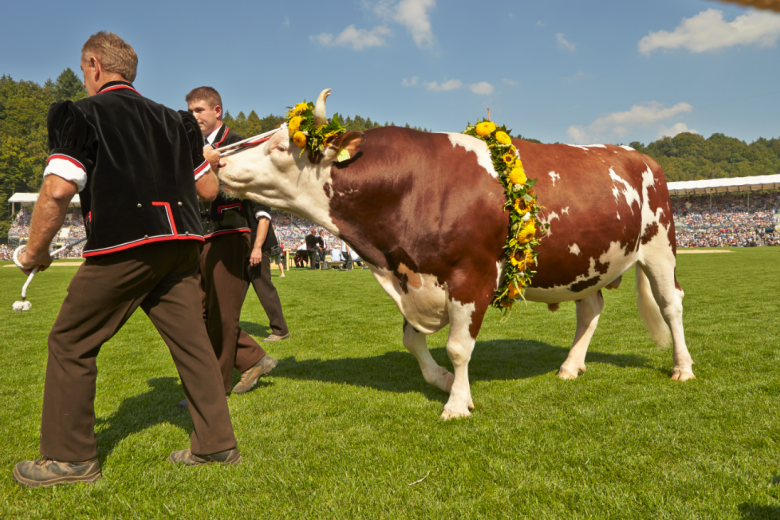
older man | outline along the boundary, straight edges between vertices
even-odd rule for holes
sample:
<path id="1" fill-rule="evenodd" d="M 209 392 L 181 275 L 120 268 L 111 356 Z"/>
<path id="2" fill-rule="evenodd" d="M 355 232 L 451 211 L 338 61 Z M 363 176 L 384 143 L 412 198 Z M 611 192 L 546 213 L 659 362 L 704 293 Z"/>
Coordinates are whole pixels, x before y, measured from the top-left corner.
<path id="1" fill-rule="evenodd" d="M 51 106 L 47 119 L 50 155 L 32 222 L 29 242 L 18 263 L 26 272 L 36 266 L 42 271 L 52 263 L 48 247 L 65 218 L 69 201 L 79 191 L 88 236 L 83 255 L 87 259 L 70 282 L 67 295 L 49 337 L 41 430 L 40 460 L 20 462 L 12 472 L 18 483 L 31 487 L 73 482 L 95 482 L 101 475 L 94 429 L 94 404 L 97 371 L 96 358 L 102 345 L 116 334 L 139 306 L 146 312 L 170 350 L 188 399 L 194 428 L 189 449 L 172 453 L 168 460 L 194 466 L 211 462 L 234 464 L 241 461 L 221 385 L 220 371 L 201 318 L 197 277 L 199 243 L 203 241 L 198 216 L 197 195 L 210 200 L 216 196 L 219 182 L 203 156 L 202 137 L 194 117 L 147 100 L 131 85 L 136 75 L 137 57 L 133 48 L 115 34 L 100 32 L 90 37 L 82 48 L 81 65 L 89 98 L 74 102 L 61 102 Z"/>

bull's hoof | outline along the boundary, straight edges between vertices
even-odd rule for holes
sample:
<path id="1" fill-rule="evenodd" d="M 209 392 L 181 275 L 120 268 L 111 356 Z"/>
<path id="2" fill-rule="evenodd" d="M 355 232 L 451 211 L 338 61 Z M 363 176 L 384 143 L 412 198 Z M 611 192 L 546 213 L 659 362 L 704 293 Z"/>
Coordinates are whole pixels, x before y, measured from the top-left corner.
<path id="1" fill-rule="evenodd" d="M 584 365 L 575 371 L 568 368 L 562 367 L 559 370 L 557 377 L 562 380 L 572 380 L 577 379 L 579 373 L 583 373 L 586 371 L 586 367 Z"/>
<path id="2" fill-rule="evenodd" d="M 691 370 L 687 369 L 674 369 L 670 380 L 677 381 L 686 381 L 691 379 L 695 379 L 695 376 Z"/>
<path id="3" fill-rule="evenodd" d="M 446 405 L 440 417 L 441 420 L 462 419 L 469 418 L 471 414 L 468 409 L 460 411 L 455 409 L 454 407 L 450 409 Z"/>

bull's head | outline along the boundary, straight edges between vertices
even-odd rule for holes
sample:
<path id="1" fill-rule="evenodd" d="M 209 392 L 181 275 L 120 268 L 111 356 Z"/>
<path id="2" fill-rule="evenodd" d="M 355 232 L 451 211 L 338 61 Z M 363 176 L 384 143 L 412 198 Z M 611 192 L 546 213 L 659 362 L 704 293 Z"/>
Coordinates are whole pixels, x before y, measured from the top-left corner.
<path id="1" fill-rule="evenodd" d="M 349 132 L 336 138 L 321 152 L 312 156 L 293 143 L 286 123 L 265 142 L 257 146 L 233 153 L 228 152 L 224 159 L 224 166 L 220 169 L 219 176 L 227 193 L 291 212 L 318 223 L 332 231 L 328 214 L 329 200 L 325 186 L 330 182 L 331 169 L 341 149 L 346 150 L 353 159 L 362 145 L 365 135 L 361 132 Z M 315 125 L 320 126 L 326 122 L 325 100 L 331 89 L 325 89 L 320 95 L 313 111 Z"/>

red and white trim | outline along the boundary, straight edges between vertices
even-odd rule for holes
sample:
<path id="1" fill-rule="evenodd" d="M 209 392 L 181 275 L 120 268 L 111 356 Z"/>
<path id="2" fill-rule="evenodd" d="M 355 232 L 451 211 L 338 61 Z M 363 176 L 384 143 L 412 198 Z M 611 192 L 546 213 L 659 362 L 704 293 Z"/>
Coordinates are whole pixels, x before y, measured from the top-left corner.
<path id="1" fill-rule="evenodd" d="M 171 208 L 170 203 L 166 202 L 152 202 L 152 206 L 164 207 L 166 211 L 166 215 L 171 229 L 171 234 L 159 235 L 149 237 L 101 249 L 85 251 L 82 256 L 87 257 L 100 255 L 124 250 L 148 243 L 172 240 L 185 240 L 194 239 L 202 242 L 206 239 L 200 235 L 190 234 L 180 235 L 177 231 Z M 91 211 L 87 217 L 91 219 Z"/>
<path id="2" fill-rule="evenodd" d="M 226 138 L 227 135 L 229 131 L 229 126 L 228 128 L 225 124 L 224 127 L 224 132 L 222 137 L 219 142 L 213 143 L 214 148 L 219 148 Z"/>
<path id="3" fill-rule="evenodd" d="M 205 159 L 204 162 L 194 170 L 194 177 L 195 181 L 196 181 L 204 175 L 210 171 L 210 164 Z"/>
<path id="4" fill-rule="evenodd" d="M 44 179 L 47 175 L 54 174 L 77 185 L 79 193 L 83 190 L 87 181 L 87 175 L 86 170 L 82 163 L 74 158 L 63 154 L 57 153 L 50 156 L 47 161 L 47 165 L 43 173 Z"/>
<path id="5" fill-rule="evenodd" d="M 117 85 L 109 87 L 99 91 L 98 94 L 101 94 L 106 92 L 118 90 L 123 89 L 131 90 L 132 91 L 139 95 L 141 95 L 137 90 L 130 86 L 119 84 L 121 85 Z"/>
<path id="6" fill-rule="evenodd" d="M 226 205 L 217 206 L 217 212 L 220 213 L 224 213 L 224 211 L 235 209 L 240 210 L 242 209 L 242 204 L 241 202 L 237 202 L 232 204 Z"/>

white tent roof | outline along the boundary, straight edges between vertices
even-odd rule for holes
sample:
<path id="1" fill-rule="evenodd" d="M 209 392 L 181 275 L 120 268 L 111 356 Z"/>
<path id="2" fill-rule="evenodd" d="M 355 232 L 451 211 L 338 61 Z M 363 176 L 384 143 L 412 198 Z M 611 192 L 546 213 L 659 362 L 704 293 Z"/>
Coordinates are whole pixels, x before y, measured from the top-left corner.
<path id="1" fill-rule="evenodd" d="M 15 193 L 8 200 L 9 203 L 35 203 L 38 198 L 39 193 Z M 80 205 L 80 199 L 77 193 L 73 198 L 70 203 Z"/>
<path id="2" fill-rule="evenodd" d="M 752 191 L 775 190 L 780 189 L 780 174 L 771 175 L 729 178 L 723 178 L 693 181 L 672 182 L 668 183 L 668 187 L 670 195 L 675 196 L 690 194 L 697 194 Z"/>

